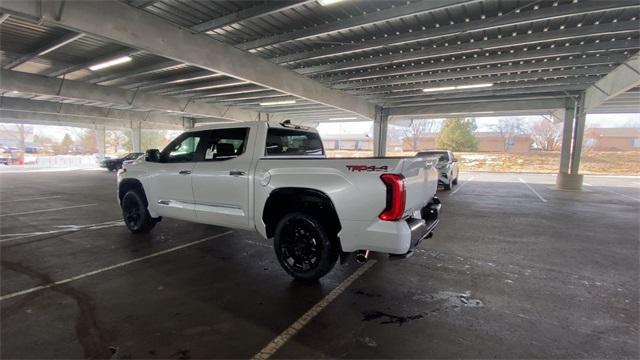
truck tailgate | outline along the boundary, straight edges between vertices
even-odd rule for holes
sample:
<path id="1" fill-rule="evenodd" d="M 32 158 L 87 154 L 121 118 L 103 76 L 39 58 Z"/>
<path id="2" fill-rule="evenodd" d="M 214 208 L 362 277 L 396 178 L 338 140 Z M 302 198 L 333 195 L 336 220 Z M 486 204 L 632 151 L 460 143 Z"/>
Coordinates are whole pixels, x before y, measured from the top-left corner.
<path id="1" fill-rule="evenodd" d="M 437 159 L 436 157 L 422 156 L 417 156 L 413 158 L 404 158 L 402 165 L 402 174 L 405 178 L 406 194 L 406 199 L 405 212 L 411 212 L 418 211 L 428 204 L 436 193 L 438 178 L 438 174 L 435 166 Z"/>

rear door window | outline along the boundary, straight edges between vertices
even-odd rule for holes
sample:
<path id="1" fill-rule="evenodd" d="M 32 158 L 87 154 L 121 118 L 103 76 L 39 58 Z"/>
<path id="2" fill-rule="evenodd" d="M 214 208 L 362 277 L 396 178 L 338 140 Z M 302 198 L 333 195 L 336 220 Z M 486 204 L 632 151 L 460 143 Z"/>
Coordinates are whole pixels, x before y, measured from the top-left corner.
<path id="1" fill-rule="evenodd" d="M 228 129 L 218 129 L 209 131 L 208 133 L 206 146 L 204 152 L 204 161 L 218 161 L 225 160 L 237 157 L 241 155 L 245 152 L 247 136 L 249 132 L 249 128 L 230 128 Z"/>
<path id="2" fill-rule="evenodd" d="M 265 153 L 268 156 L 324 156 L 324 150 L 320 137 L 317 133 L 313 132 L 292 129 L 274 128 L 269 128 L 267 134 Z"/>

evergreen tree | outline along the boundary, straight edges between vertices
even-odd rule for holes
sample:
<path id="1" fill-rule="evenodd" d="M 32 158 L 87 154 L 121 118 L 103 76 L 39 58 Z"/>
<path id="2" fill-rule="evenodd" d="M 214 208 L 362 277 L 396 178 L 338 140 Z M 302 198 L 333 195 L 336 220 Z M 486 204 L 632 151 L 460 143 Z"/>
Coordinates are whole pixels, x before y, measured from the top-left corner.
<path id="1" fill-rule="evenodd" d="M 473 133 L 477 128 L 474 119 L 466 119 L 453 118 L 445 120 L 437 141 L 438 147 L 454 151 L 477 151 L 478 147 L 478 141 Z"/>

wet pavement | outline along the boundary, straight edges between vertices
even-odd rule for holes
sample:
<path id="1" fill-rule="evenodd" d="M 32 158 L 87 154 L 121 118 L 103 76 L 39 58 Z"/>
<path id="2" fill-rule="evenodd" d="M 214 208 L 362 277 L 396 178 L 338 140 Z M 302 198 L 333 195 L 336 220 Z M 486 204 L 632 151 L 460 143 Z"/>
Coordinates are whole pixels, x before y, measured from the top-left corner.
<path id="1" fill-rule="evenodd" d="M 440 192 L 443 203 L 442 221 L 434 238 L 422 243 L 412 258 L 393 262 L 375 254 L 376 261 L 273 353 L 274 358 L 638 358 L 640 178 L 585 177 L 585 192 L 556 191 L 554 175 L 472 173 L 461 175 L 460 185 L 451 192 Z M 338 266 L 317 284 L 294 282 L 278 265 L 270 243 L 254 233 L 165 219 L 149 235 L 133 236 L 122 226 L 115 197 L 115 175 L 104 171 L 78 171 L 0 174 L 1 317 L 1 357 L 10 358 L 245 358 L 253 356 L 335 289 L 360 267 L 353 262 Z"/>

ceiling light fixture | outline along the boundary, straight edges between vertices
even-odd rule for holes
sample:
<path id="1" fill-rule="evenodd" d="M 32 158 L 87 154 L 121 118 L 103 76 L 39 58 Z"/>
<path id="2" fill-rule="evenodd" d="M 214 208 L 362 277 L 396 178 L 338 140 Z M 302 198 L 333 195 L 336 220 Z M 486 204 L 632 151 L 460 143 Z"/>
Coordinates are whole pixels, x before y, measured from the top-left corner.
<path id="1" fill-rule="evenodd" d="M 344 0 L 318 0 L 319 3 L 323 6 L 327 6 L 332 5 L 340 2 Z"/>
<path id="2" fill-rule="evenodd" d="M 357 120 L 357 117 L 335 117 L 334 118 L 330 118 L 328 119 L 334 121 L 343 120 Z"/>
<path id="3" fill-rule="evenodd" d="M 426 88 L 421 91 L 425 92 L 448 91 L 453 90 L 460 90 L 476 88 L 482 88 L 489 87 L 493 86 L 493 83 L 482 83 L 478 84 L 463 85 L 455 86 L 450 86 L 434 88 Z"/>
<path id="4" fill-rule="evenodd" d="M 295 104 L 296 102 L 296 100 L 285 100 L 281 101 L 265 102 L 259 103 L 260 106 L 269 106 L 282 105 Z"/>
<path id="5" fill-rule="evenodd" d="M 111 60 L 96 64 L 89 67 L 90 71 L 95 71 L 99 70 L 124 63 L 129 62 L 133 59 L 132 58 L 128 56 L 124 56 L 122 57 L 116 58 Z"/>

